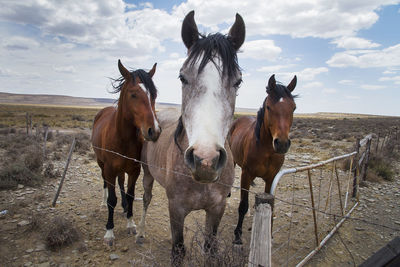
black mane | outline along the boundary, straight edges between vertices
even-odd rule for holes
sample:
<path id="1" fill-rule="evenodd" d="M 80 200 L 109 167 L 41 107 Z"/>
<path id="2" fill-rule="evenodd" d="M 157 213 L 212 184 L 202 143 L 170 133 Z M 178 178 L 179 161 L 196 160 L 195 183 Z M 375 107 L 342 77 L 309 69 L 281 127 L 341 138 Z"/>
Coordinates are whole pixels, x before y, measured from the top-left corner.
<path id="1" fill-rule="evenodd" d="M 139 69 L 134 71 L 130 71 L 131 77 L 134 82 L 138 76 L 144 85 L 146 89 L 150 94 L 150 95 L 154 100 L 157 96 L 157 90 L 154 84 L 152 79 L 148 73 L 142 69 Z M 117 93 L 121 92 L 122 89 L 125 82 L 125 78 L 122 76 L 118 77 L 120 78 L 114 79 L 111 78 L 112 87 L 115 89 L 110 92 L 113 93 Z"/>
<path id="2" fill-rule="evenodd" d="M 222 62 L 222 74 L 228 75 L 228 79 L 234 76 L 236 72 L 240 70 L 238 63 L 236 51 L 232 43 L 227 36 L 219 33 L 215 33 L 207 36 L 201 35 L 199 40 L 195 42 L 189 50 L 189 54 L 188 59 L 192 67 L 197 61 L 202 55 L 202 57 L 198 71 L 199 74 L 204 68 L 209 61 L 213 62 L 217 66 L 214 59 L 218 54 Z"/>
<path id="3" fill-rule="evenodd" d="M 266 99 L 265 99 L 262 106 L 258 111 L 257 114 L 255 130 L 256 142 L 258 143 L 260 139 L 260 131 L 263 123 L 265 111 L 265 103 Z"/>

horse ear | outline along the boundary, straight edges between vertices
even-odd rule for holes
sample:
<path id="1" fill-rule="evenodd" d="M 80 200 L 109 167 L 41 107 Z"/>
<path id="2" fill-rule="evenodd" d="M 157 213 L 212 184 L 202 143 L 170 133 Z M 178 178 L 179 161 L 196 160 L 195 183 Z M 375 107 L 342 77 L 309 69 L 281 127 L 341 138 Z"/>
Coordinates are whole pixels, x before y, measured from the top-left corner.
<path id="1" fill-rule="evenodd" d="M 194 19 L 194 10 L 192 10 L 192 11 L 188 13 L 184 19 L 182 24 L 181 35 L 182 39 L 184 43 L 188 50 L 199 38 L 199 35 L 197 26 Z"/>
<path id="2" fill-rule="evenodd" d="M 274 74 L 269 78 L 267 92 L 268 93 L 274 90 L 276 86 L 275 74 Z"/>
<path id="3" fill-rule="evenodd" d="M 123 66 L 120 60 L 118 60 L 118 67 L 121 74 L 125 79 L 125 80 L 129 80 L 131 76 L 129 71 Z"/>
<path id="4" fill-rule="evenodd" d="M 232 42 L 235 49 L 236 50 L 237 50 L 241 47 L 244 42 L 245 38 L 245 25 L 242 17 L 241 17 L 237 12 L 235 21 L 233 25 L 229 31 L 228 37 Z"/>
<path id="5" fill-rule="evenodd" d="M 287 88 L 291 93 L 295 88 L 297 83 L 297 79 L 296 74 L 294 77 L 287 87 Z"/>
<path id="6" fill-rule="evenodd" d="M 156 70 L 157 63 L 155 63 L 152 68 L 148 73 L 151 78 L 152 78 Z"/>

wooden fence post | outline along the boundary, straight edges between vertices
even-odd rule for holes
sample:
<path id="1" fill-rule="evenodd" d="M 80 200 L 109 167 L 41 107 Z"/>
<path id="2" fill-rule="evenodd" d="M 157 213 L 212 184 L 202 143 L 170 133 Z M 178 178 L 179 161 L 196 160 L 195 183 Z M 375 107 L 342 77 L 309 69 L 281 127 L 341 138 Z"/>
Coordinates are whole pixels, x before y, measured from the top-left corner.
<path id="1" fill-rule="evenodd" d="M 43 156 L 45 159 L 46 155 L 46 144 L 48 136 L 48 126 L 45 126 L 45 134 L 44 139 L 43 152 Z"/>
<path id="2" fill-rule="evenodd" d="M 61 191 L 62 186 L 64 181 L 69 164 L 72 154 L 73 151 L 75 146 L 76 140 L 74 136 L 73 140 L 68 156 L 67 160 L 62 177 L 57 191 L 53 201 L 52 204 L 53 207 L 55 207 L 57 199 Z"/>
<path id="3" fill-rule="evenodd" d="M 361 139 L 357 138 L 356 143 L 356 150 L 357 154 L 355 156 L 355 161 L 354 159 L 355 164 L 354 165 L 355 169 L 354 171 L 353 188 L 352 197 L 356 197 L 357 193 L 358 186 L 357 179 L 359 166 L 358 162 L 360 146 L 360 140 Z"/>
<path id="4" fill-rule="evenodd" d="M 271 206 L 273 206 L 274 199 L 273 195 L 265 193 L 257 194 L 255 198 L 255 213 L 253 219 L 251 238 L 249 258 L 249 267 L 261 267 L 259 266 L 267 267 L 271 266 L 271 257 L 272 237 L 271 230 L 272 214 L 272 210 Z"/>
<path id="5" fill-rule="evenodd" d="M 366 152 L 364 164 L 363 173 L 361 177 L 362 177 L 363 181 L 365 181 L 366 180 L 367 172 L 369 161 L 370 154 L 370 150 L 372 139 L 373 138 L 369 139 L 366 145 Z"/>
<path id="6" fill-rule="evenodd" d="M 375 153 L 377 156 L 378 152 L 379 142 L 380 137 L 380 133 L 378 133 L 377 141 L 375 149 Z"/>

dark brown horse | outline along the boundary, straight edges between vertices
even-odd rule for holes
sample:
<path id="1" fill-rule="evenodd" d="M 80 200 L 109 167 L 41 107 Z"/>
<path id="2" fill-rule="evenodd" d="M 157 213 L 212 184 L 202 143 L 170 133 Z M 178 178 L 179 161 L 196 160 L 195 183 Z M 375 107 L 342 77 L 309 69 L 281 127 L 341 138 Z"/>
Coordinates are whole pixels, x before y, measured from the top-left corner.
<path id="1" fill-rule="evenodd" d="M 215 236 L 225 208 L 226 198 L 234 179 L 234 168 L 232 155 L 229 148 L 227 137 L 233 117 L 236 93 L 241 81 L 241 74 L 237 61 L 237 51 L 244 42 L 245 30 L 243 19 L 237 13 L 235 22 L 227 36 L 218 33 L 206 36 L 199 35 L 192 10 L 185 18 L 182 25 L 182 38 L 185 45 L 188 49 L 188 57 L 183 64 L 179 76 L 182 83 L 182 104 L 181 113 L 176 116 L 160 112 L 158 116 L 163 130 L 157 142 L 146 142 L 143 148 L 142 155 L 144 174 L 143 214 L 138 230 L 137 239 L 139 243 L 144 236 L 145 218 L 147 209 L 152 196 L 152 187 L 155 178 L 165 189 L 168 199 L 172 241 L 172 265 L 180 265 L 185 254 L 183 233 L 185 217 L 192 211 L 202 209 L 206 211 L 206 228 L 205 247 L 206 251 L 214 252 L 216 248 Z"/>
<path id="2" fill-rule="evenodd" d="M 156 63 L 148 73 L 140 69 L 130 73 L 118 60 L 118 67 L 122 77 L 116 80 L 115 93 L 120 92 L 120 94 L 117 107 L 107 107 L 101 110 L 95 117 L 92 133 L 92 143 L 99 167 L 101 168 L 101 173 L 108 190 L 107 207 L 108 205 L 108 220 L 106 226 L 107 230 L 103 240 L 108 244 L 112 246 L 114 238 L 113 230 L 114 226 L 113 215 L 117 200 L 115 192 L 115 184 L 117 175 L 120 184 L 122 200 L 124 197 L 123 185 L 125 172 L 128 174 L 128 186 L 126 198 L 127 202 L 127 224 L 128 232 L 136 233 L 136 226 L 132 217 L 132 205 L 134 198 L 135 185 L 140 172 L 140 164 L 136 162 L 123 158 L 105 150 L 110 150 L 139 160 L 144 140 L 156 141 L 161 131 L 155 114 L 155 100 L 157 95 L 157 91 L 151 78 L 154 74 L 156 69 Z"/>
<path id="3" fill-rule="evenodd" d="M 297 80 L 296 75 L 287 87 L 276 83 L 274 75 L 272 75 L 269 80 L 267 88 L 267 96 L 257 114 L 257 118 L 250 116 L 244 116 L 237 119 L 233 124 L 231 128 L 229 141 L 234 159 L 235 163 L 239 165 L 242 169 L 241 180 L 241 199 L 238 211 L 239 213 L 238 223 L 234 232 L 235 236 L 234 244 L 242 244 L 241 236 L 243 219 L 248 210 L 248 191 L 251 183 L 257 177 L 261 177 L 265 182 L 265 192 L 269 193 L 271 185 L 275 176 L 280 169 L 284 161 L 284 155 L 288 150 L 290 146 L 289 132 L 293 121 L 293 113 L 296 107 L 294 97 L 291 93 L 295 88 Z"/>

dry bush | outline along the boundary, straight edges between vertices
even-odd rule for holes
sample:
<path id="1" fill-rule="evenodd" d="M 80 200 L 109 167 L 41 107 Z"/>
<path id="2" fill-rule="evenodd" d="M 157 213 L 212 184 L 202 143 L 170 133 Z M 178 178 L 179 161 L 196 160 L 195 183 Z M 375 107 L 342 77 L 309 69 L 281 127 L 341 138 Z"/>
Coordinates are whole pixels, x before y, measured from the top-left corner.
<path id="1" fill-rule="evenodd" d="M 44 170 L 44 176 L 48 178 L 52 178 L 59 177 L 61 174 L 59 170 L 54 170 L 54 166 L 51 162 L 47 164 Z"/>
<path id="2" fill-rule="evenodd" d="M 80 154 L 85 154 L 91 150 L 91 148 L 90 135 L 89 135 L 85 133 L 79 133 L 75 135 L 76 140 L 75 149 L 74 151 L 79 153 Z"/>
<path id="3" fill-rule="evenodd" d="M 42 156 L 42 150 L 36 145 L 32 145 L 34 146 L 29 146 L 25 149 L 24 156 L 24 162 L 26 167 L 33 172 L 38 173 L 40 173 L 43 167 L 44 160 Z"/>
<path id="4" fill-rule="evenodd" d="M 63 246 L 71 244 L 79 239 L 80 235 L 78 231 L 70 221 L 63 217 L 59 216 L 54 218 L 52 222 L 50 223 L 46 232 L 44 236 L 45 238 L 46 244 L 49 249 L 54 251 L 62 248 Z"/>
<path id="5" fill-rule="evenodd" d="M 32 186 L 42 183 L 42 177 L 41 175 L 31 171 L 22 161 L 18 161 L 11 164 L 5 165 L 0 171 L 0 189 L 9 189 L 16 188 L 18 184 L 22 184 Z"/>

